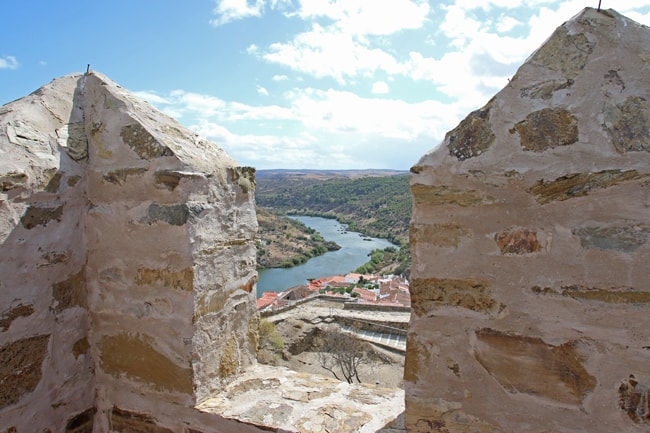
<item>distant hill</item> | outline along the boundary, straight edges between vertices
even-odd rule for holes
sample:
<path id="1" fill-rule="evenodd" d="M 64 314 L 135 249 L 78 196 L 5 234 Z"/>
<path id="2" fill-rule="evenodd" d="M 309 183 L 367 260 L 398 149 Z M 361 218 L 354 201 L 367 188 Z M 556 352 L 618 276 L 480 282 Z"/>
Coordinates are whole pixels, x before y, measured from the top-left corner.
<path id="1" fill-rule="evenodd" d="M 277 178 L 283 178 L 325 180 L 339 178 L 355 179 L 362 177 L 378 177 L 400 175 L 408 175 L 408 171 L 385 169 L 342 170 L 291 169 L 270 169 L 268 170 L 257 170 L 256 175 L 258 179 Z"/>
<path id="2" fill-rule="evenodd" d="M 268 209 L 257 207 L 258 232 L 257 253 L 257 268 L 263 268 L 292 267 L 303 263 L 311 258 L 340 248 L 336 243 L 326 241 L 313 229 L 309 228 L 299 221 L 276 215 Z"/>
<path id="3" fill-rule="evenodd" d="M 412 203 L 409 188 L 409 177 L 407 171 L 384 170 L 261 170 L 257 172 L 257 183 L 256 198 L 258 206 L 272 208 L 276 213 L 312 215 L 335 217 L 341 222 L 349 225 L 350 230 L 357 231 L 370 236 L 385 238 L 400 245 L 407 242 Z"/>
<path id="4" fill-rule="evenodd" d="M 410 223 L 412 202 L 409 187 L 409 175 L 407 171 L 387 170 L 258 170 L 257 175 L 256 201 L 259 208 L 277 215 L 295 214 L 330 217 L 348 225 L 350 230 L 374 237 L 385 238 L 402 247 L 379 254 L 374 254 L 371 261 L 363 267 L 363 272 L 392 273 L 407 274 L 410 266 L 410 252 L 408 246 L 408 228 Z M 271 262 L 278 261 L 268 258 Z"/>

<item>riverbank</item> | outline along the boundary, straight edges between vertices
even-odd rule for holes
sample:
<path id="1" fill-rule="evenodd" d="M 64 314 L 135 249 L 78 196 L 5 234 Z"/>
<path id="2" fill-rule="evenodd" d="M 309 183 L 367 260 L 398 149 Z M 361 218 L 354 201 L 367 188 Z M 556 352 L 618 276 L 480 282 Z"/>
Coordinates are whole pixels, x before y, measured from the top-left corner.
<path id="1" fill-rule="evenodd" d="M 368 255 L 374 250 L 395 246 L 385 239 L 369 238 L 348 230 L 336 220 L 317 217 L 295 216 L 290 218 L 301 222 L 310 228 L 321 234 L 324 240 L 334 242 L 342 247 L 338 250 L 328 252 L 320 256 L 311 259 L 301 265 L 285 269 L 279 268 L 259 270 L 259 280 L 257 284 L 258 296 L 267 291 L 281 292 L 291 287 L 306 284 L 308 280 L 334 275 L 344 275 L 357 269 L 368 261 Z"/>
<path id="2" fill-rule="evenodd" d="M 279 216 L 266 209 L 257 208 L 258 229 L 257 252 L 257 269 L 276 268 L 288 268 L 302 264 L 312 258 L 340 248 L 335 242 L 325 240 L 318 232 L 295 219 Z"/>

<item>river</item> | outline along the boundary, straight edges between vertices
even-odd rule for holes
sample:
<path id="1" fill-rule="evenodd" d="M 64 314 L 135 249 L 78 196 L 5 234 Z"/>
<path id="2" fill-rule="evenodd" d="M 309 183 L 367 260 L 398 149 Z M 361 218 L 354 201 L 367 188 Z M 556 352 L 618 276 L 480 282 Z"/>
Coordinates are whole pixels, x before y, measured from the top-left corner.
<path id="1" fill-rule="evenodd" d="M 303 216 L 293 216 L 293 218 L 316 230 L 326 241 L 333 241 L 341 246 L 340 250 L 328 252 L 323 255 L 315 257 L 300 265 L 290 268 L 272 268 L 259 271 L 259 280 L 257 286 L 258 298 L 264 292 L 271 291 L 280 292 L 290 287 L 306 284 L 309 278 L 318 278 L 335 275 L 344 275 L 354 270 L 369 261 L 368 254 L 375 249 L 381 249 L 395 245 L 384 239 L 370 238 L 355 232 L 346 232 L 346 226 L 333 219 Z"/>

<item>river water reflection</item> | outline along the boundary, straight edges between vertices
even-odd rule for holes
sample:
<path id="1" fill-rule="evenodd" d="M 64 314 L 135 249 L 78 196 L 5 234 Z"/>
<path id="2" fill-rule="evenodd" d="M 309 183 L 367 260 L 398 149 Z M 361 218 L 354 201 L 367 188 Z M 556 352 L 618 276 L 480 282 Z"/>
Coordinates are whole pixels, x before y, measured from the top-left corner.
<path id="1" fill-rule="evenodd" d="M 270 291 L 280 292 L 290 287 L 306 284 L 309 278 L 318 278 L 335 275 L 344 275 L 355 270 L 369 260 L 368 254 L 375 249 L 381 249 L 395 245 L 384 239 L 370 238 L 354 232 L 347 232 L 346 227 L 335 220 L 317 217 L 299 216 L 293 216 L 292 218 L 300 221 L 319 232 L 325 240 L 335 242 L 342 247 L 336 251 L 328 252 L 323 255 L 313 258 L 302 264 L 291 268 L 272 268 L 259 271 L 259 280 L 257 286 L 258 298 L 263 292 Z"/>

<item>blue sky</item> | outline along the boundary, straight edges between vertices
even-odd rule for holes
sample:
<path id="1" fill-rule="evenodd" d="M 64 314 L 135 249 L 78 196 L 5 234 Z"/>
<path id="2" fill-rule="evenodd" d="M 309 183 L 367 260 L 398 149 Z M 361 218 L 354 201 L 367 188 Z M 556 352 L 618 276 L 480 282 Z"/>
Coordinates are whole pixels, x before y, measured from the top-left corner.
<path id="1" fill-rule="evenodd" d="M 56 77 L 75 72 L 84 72 L 87 64 L 225 149 L 238 163 L 262 169 L 281 168 L 342 169 L 388 168 L 408 170 L 427 151 L 436 146 L 459 121 L 501 89 L 523 61 L 549 36 L 555 28 L 587 7 L 597 7 L 598 0 L 170 0 L 54 1 L 2 0 L 3 19 L 0 28 L 0 105 L 24 96 Z M 640 23 L 650 26 L 650 0 L 602 0 L 602 8 L 612 8 Z"/>

